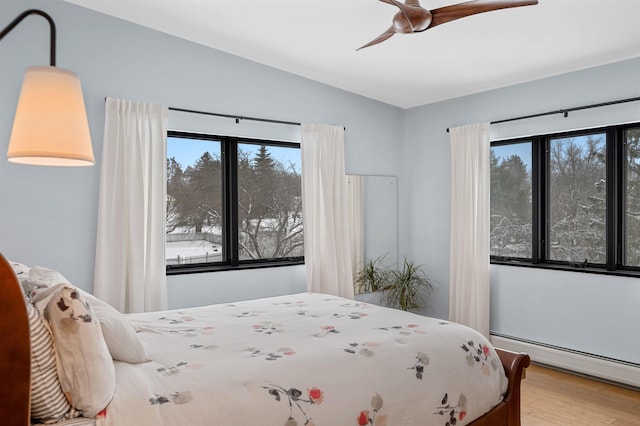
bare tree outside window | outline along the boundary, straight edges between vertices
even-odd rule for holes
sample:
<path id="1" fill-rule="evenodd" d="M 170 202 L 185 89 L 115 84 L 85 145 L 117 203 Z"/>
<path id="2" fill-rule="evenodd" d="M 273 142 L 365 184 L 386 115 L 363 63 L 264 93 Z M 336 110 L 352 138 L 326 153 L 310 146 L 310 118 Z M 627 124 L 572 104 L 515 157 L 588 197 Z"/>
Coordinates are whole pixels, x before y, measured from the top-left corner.
<path id="1" fill-rule="evenodd" d="M 624 265 L 640 267 L 640 128 L 632 128 L 625 130 L 624 135 L 626 166 L 625 174 L 626 180 L 625 193 L 625 224 L 624 222 L 625 234 Z"/>
<path id="2" fill-rule="evenodd" d="M 606 134 L 599 133 L 575 137 L 551 139 L 549 149 L 550 174 L 549 179 L 549 259 L 578 263 L 585 262 L 599 264 L 606 264 Z"/>

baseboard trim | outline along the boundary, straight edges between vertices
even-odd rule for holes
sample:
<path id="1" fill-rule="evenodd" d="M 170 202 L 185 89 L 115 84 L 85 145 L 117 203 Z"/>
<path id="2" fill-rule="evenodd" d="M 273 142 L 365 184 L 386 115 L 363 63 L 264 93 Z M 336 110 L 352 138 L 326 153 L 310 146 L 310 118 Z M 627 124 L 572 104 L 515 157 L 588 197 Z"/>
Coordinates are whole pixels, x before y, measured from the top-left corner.
<path id="1" fill-rule="evenodd" d="M 527 353 L 533 362 L 539 363 L 616 383 L 622 384 L 640 390 L 640 366 L 630 363 L 613 360 L 607 358 L 594 356 L 584 353 L 537 343 L 507 336 L 492 334 L 491 341 L 494 346 L 508 350 Z"/>

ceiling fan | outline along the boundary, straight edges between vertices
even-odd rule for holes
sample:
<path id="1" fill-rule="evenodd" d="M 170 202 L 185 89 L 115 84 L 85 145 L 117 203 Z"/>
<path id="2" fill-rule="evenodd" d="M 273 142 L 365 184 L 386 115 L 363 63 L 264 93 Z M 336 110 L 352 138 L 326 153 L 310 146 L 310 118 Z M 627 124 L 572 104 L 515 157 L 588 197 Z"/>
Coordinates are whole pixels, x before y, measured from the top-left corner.
<path id="1" fill-rule="evenodd" d="M 407 0 L 403 3 L 396 0 L 378 0 L 385 3 L 394 5 L 400 9 L 394 16 L 392 26 L 379 36 L 373 40 L 356 50 L 359 50 L 374 45 L 386 40 L 397 33 L 402 33 L 406 34 L 425 31 L 438 25 L 479 13 L 487 12 L 501 9 L 538 4 L 538 0 L 474 0 L 430 10 L 421 7 L 419 0 Z"/>

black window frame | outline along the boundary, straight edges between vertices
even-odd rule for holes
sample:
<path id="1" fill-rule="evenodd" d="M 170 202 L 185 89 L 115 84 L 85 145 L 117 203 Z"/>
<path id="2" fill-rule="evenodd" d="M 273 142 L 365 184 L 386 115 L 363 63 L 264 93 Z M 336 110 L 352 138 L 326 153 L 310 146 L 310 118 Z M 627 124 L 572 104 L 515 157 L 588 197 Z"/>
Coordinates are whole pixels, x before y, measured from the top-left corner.
<path id="1" fill-rule="evenodd" d="M 304 264 L 304 256 L 297 256 L 278 258 L 241 260 L 239 256 L 238 229 L 238 144 L 249 144 L 293 148 L 300 149 L 300 143 L 296 142 L 260 139 L 232 136 L 225 136 L 201 133 L 168 130 L 167 137 L 215 141 L 221 144 L 222 177 L 224 222 L 223 231 L 223 251 L 226 255 L 226 261 L 211 263 L 201 263 L 174 265 L 166 265 L 166 275 L 176 275 L 196 273 L 291 266 Z"/>
<path id="2" fill-rule="evenodd" d="M 507 265 L 624 276 L 640 277 L 640 266 L 624 265 L 625 229 L 625 206 L 626 194 L 625 187 L 626 155 L 624 135 L 626 130 L 640 127 L 640 122 L 630 123 L 516 138 L 491 142 L 491 147 L 530 142 L 532 155 L 531 164 L 532 234 L 532 259 L 506 256 L 490 256 L 490 264 Z M 604 264 L 578 263 L 548 259 L 548 214 L 547 195 L 549 191 L 550 156 L 550 143 L 552 139 L 576 137 L 596 133 L 606 133 L 606 215 L 605 242 L 606 260 Z"/>

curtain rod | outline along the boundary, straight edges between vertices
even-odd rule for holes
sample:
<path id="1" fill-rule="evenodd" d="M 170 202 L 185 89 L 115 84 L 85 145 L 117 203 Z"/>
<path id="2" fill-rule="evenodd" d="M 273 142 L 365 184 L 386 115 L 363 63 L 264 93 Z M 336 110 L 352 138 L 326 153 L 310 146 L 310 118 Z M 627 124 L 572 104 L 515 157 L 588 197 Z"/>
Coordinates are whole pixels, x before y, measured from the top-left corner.
<path id="1" fill-rule="evenodd" d="M 167 108 L 172 111 L 175 111 L 214 116 L 236 119 L 235 120 L 237 124 L 241 120 L 246 120 L 263 122 L 281 124 L 299 126 L 302 124 L 299 122 L 286 121 L 261 118 L 234 115 L 218 113 L 203 111 L 188 109 L 173 107 Z"/>
<path id="2" fill-rule="evenodd" d="M 600 107 L 607 106 L 629 102 L 640 101 L 640 97 L 633 97 L 635 98 L 630 98 L 594 104 L 570 108 L 551 111 L 535 114 L 511 118 L 493 121 L 490 122 L 490 124 L 496 124 L 538 117 L 557 114 L 562 114 L 566 118 L 570 112 Z M 449 127 L 445 130 L 449 133 Z"/>
<path id="3" fill-rule="evenodd" d="M 303 123 L 298 122 L 279 120 L 270 119 L 244 116 L 227 114 L 211 112 L 189 109 L 174 107 L 168 107 L 168 110 L 173 111 L 182 112 L 205 115 L 215 116 L 234 119 L 237 124 L 241 120 L 246 120 L 262 122 L 279 124 L 297 126 L 301 126 Z M 342 128 L 346 131 L 346 127 Z M 105 103 L 107 98 L 105 97 Z"/>

